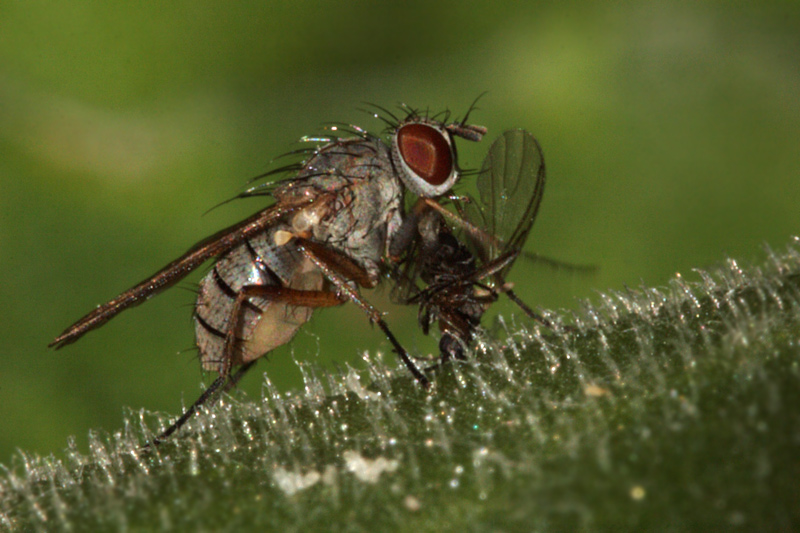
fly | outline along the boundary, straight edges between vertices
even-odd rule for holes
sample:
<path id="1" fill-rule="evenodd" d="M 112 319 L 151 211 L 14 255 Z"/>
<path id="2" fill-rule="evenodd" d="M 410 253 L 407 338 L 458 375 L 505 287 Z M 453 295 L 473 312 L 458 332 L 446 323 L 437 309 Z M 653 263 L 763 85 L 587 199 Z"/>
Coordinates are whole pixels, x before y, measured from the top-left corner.
<path id="1" fill-rule="evenodd" d="M 524 130 L 510 130 L 501 135 L 491 146 L 477 179 L 479 200 L 464 196 L 453 198 L 458 215 L 425 197 L 419 200 L 407 218 L 406 228 L 394 242 L 395 252 L 414 243 L 405 257 L 406 265 L 398 283 L 400 301 L 419 306 L 418 320 L 423 331 L 427 335 L 431 326 L 438 322 L 442 336 L 439 343 L 440 360 L 464 359 L 464 350 L 470 344 L 486 310 L 503 292 L 529 316 L 548 327 L 553 327 L 547 319 L 536 313 L 516 295 L 504 278 L 519 255 L 531 229 L 543 196 L 546 174 L 543 154 L 536 137 Z M 552 264 L 574 269 L 587 268 L 548 260 Z M 464 242 L 460 241 L 449 225 L 448 221 L 460 230 Z M 420 289 L 416 282 L 417 278 L 426 284 Z"/>
<path id="2" fill-rule="evenodd" d="M 122 312 L 171 287 L 208 260 L 215 258 L 214 266 L 202 280 L 194 312 L 196 342 L 203 370 L 216 372 L 218 377 L 182 415 L 153 441 L 156 445 L 184 425 L 198 408 L 231 389 L 262 356 L 291 340 L 315 309 L 353 302 L 381 329 L 406 367 L 421 385 L 427 388 L 430 383 L 389 329 L 380 312 L 361 296 L 359 288 L 374 288 L 388 271 L 390 247 L 404 224 L 404 196 L 406 189 L 421 197 L 436 198 L 449 192 L 460 176 L 453 137 L 479 142 L 487 130 L 481 126 L 467 124 L 469 112 L 462 121 L 448 122 L 449 114 L 439 119 L 405 107 L 406 116 L 399 119 L 384 109 L 389 142 L 353 125 L 349 137 L 326 139 L 309 153 L 305 161 L 277 170 L 297 173 L 272 185 L 254 187 L 239 196 L 272 195 L 273 205 L 197 243 L 184 254 L 148 278 L 109 301 L 101 305 L 70 326 L 49 345 L 57 349 L 74 342 Z"/>

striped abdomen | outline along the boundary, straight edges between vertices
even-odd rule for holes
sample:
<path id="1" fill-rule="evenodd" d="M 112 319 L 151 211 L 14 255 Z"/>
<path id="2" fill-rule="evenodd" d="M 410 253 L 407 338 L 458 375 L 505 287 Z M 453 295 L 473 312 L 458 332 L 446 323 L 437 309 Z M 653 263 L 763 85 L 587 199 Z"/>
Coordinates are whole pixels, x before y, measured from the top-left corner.
<path id="1" fill-rule="evenodd" d="M 221 372 L 227 331 L 233 326 L 236 340 L 229 368 L 251 361 L 288 342 L 310 317 L 313 309 L 269 300 L 261 297 L 249 297 L 241 307 L 237 317 L 231 317 L 235 302 L 242 288 L 249 285 L 271 285 L 306 290 L 322 290 L 323 278 L 319 270 L 298 251 L 292 242 L 278 247 L 273 241 L 274 232 L 287 228 L 280 224 L 237 246 L 221 257 L 201 282 L 195 310 L 196 340 L 204 370 Z"/>

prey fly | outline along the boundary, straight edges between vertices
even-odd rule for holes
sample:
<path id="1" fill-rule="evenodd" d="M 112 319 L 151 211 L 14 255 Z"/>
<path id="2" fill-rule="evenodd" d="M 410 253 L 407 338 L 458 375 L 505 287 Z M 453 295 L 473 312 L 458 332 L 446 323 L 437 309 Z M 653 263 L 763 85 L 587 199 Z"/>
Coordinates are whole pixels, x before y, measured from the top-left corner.
<path id="1" fill-rule="evenodd" d="M 540 145 L 533 135 L 524 130 L 505 131 L 491 146 L 477 178 L 478 199 L 465 195 L 452 198 L 456 212 L 445 209 L 439 202 L 424 197 L 419 199 L 406 218 L 406 222 L 393 242 L 392 252 L 399 255 L 403 249 L 408 251 L 398 262 L 404 262 L 403 269 L 396 273 L 398 280 L 395 292 L 401 302 L 419 306 L 418 321 L 425 335 L 436 322 L 442 335 L 439 342 L 440 360 L 463 359 L 465 350 L 471 343 L 485 311 L 504 293 L 530 317 L 549 327 L 553 326 L 547 319 L 536 313 L 516 295 L 505 277 L 521 252 L 538 212 L 543 195 L 546 178 L 544 158 Z M 548 260 L 549 264 L 570 269 L 586 270 L 591 268 Z M 425 285 L 420 289 L 416 280 L 421 280 Z"/>

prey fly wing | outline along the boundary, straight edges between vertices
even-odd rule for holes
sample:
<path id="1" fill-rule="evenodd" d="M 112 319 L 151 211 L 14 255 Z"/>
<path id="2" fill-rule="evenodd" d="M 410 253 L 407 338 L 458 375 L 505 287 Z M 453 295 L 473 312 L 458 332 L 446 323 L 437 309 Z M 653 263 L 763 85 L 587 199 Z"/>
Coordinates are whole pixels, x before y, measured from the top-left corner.
<path id="1" fill-rule="evenodd" d="M 490 147 L 477 180 L 479 199 L 471 199 L 460 207 L 461 215 L 481 232 L 468 232 L 468 238 L 482 262 L 486 263 L 512 250 L 521 251 L 529 234 L 539 209 L 545 188 L 546 174 L 543 154 L 539 143 L 531 133 L 521 129 L 505 131 Z M 503 279 L 511 267 L 511 262 L 495 274 L 498 279 Z"/>

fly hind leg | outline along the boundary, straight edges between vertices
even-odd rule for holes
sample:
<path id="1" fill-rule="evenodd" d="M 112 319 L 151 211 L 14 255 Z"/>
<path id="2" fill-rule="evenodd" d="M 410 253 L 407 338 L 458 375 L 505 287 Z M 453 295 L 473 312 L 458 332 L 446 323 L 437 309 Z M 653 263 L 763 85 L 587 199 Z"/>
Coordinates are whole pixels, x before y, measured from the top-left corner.
<path id="1" fill-rule="evenodd" d="M 145 448 L 159 445 L 184 425 L 196 412 L 199 408 L 208 402 L 215 399 L 221 394 L 231 389 L 257 361 L 252 361 L 241 366 L 233 376 L 219 376 L 183 414 L 172 424 L 149 443 L 145 445 Z"/>
<path id="2" fill-rule="evenodd" d="M 242 288 L 238 293 L 232 309 L 226 335 L 224 354 L 221 363 L 219 376 L 177 420 L 144 447 L 157 446 L 178 430 L 204 405 L 212 403 L 221 395 L 233 388 L 250 368 L 254 366 L 258 358 L 245 362 L 231 375 L 235 344 L 242 342 L 235 334 L 240 328 L 243 317 L 242 308 L 251 297 L 257 297 L 272 303 L 281 303 L 292 306 L 308 307 L 312 309 L 340 305 L 346 302 L 332 292 L 320 290 L 303 290 L 271 285 L 249 285 Z"/>

